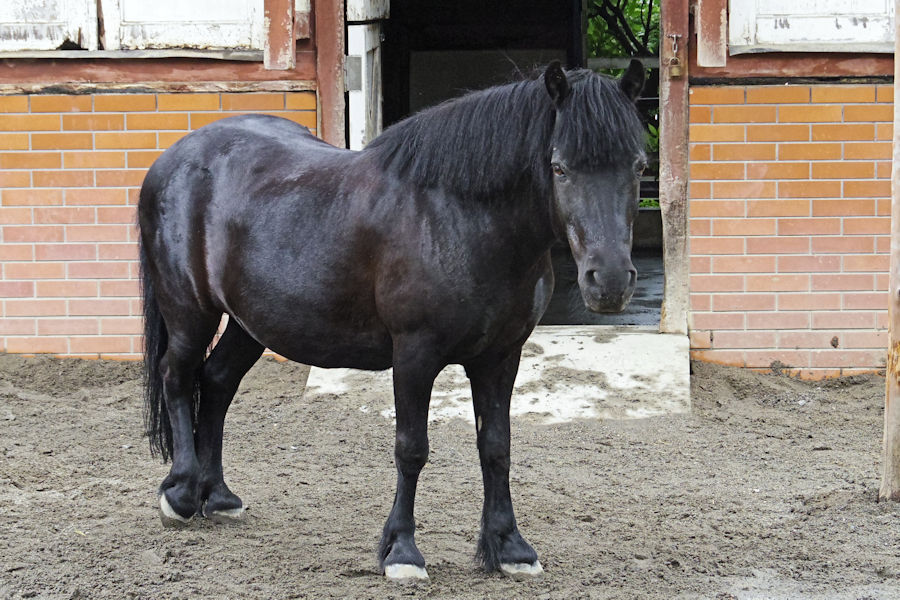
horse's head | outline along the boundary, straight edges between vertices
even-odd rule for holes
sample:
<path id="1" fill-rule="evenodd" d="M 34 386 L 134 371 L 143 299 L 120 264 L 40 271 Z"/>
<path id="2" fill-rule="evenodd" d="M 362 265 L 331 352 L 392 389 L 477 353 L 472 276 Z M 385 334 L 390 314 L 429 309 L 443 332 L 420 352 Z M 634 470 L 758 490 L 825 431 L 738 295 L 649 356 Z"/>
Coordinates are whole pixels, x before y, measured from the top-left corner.
<path id="1" fill-rule="evenodd" d="M 544 82 L 557 111 L 551 161 L 546 167 L 551 170 L 554 190 L 551 214 L 557 236 L 567 240 L 577 264 L 579 285 L 585 305 L 593 312 L 620 312 L 630 300 L 636 284 L 637 272 L 631 260 L 632 228 L 638 209 L 639 178 L 646 165 L 643 130 L 633 104 L 643 87 L 644 71 L 639 62 L 633 60 L 625 75 L 616 83 L 604 77 L 585 71 L 570 72 L 568 77 L 556 61 L 544 73 Z"/>

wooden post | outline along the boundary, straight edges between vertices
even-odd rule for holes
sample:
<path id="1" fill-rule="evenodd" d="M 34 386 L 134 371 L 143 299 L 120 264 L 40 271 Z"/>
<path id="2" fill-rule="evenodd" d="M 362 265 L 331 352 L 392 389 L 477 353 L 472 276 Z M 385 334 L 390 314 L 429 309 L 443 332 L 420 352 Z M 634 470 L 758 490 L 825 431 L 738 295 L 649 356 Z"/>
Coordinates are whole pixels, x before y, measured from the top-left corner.
<path id="1" fill-rule="evenodd" d="M 663 256 L 665 273 L 664 296 L 660 325 L 660 332 L 688 334 L 689 293 L 688 289 L 689 263 L 687 230 L 688 142 L 688 73 L 689 11 L 688 0 L 662 0 L 660 7 L 662 37 L 660 43 L 660 201 L 663 229 Z M 667 69 L 676 59 L 681 71 Z M 670 35 L 681 36 L 673 39 Z"/>
<path id="2" fill-rule="evenodd" d="M 346 147 L 344 64 L 345 43 L 344 36 L 344 0 L 314 0 L 313 6 L 315 26 L 315 40 L 317 52 L 318 114 L 320 125 L 319 136 L 327 142 L 341 148 Z"/>
<path id="3" fill-rule="evenodd" d="M 727 12 L 727 0 L 696 0 L 694 25 L 696 32 L 696 55 L 697 65 L 701 67 L 725 67 L 727 62 L 727 35 L 728 31 Z"/>
<path id="4" fill-rule="evenodd" d="M 897 50 L 900 46 L 900 19 L 895 19 L 895 39 L 894 88 L 895 92 L 892 179 L 891 246 L 889 288 L 889 340 L 886 375 L 886 393 L 884 417 L 883 458 L 882 481 L 879 495 L 880 499 L 900 501 L 900 101 L 897 92 L 900 79 L 900 63 L 897 59 Z M 895 7 L 900 10 L 900 0 L 895 0 Z"/>
<path id="5" fill-rule="evenodd" d="M 274 70 L 286 70 L 293 69 L 295 65 L 296 41 L 294 34 L 294 0 L 264 0 L 264 14 L 266 26 L 266 38 L 264 52 L 264 68 Z"/>

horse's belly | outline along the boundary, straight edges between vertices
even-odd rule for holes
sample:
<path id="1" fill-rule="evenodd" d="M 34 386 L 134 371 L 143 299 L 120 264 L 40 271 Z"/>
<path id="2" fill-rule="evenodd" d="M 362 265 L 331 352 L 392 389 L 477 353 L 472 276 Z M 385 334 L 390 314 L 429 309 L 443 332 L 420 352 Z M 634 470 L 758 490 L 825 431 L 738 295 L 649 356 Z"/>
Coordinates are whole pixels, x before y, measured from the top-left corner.
<path id="1" fill-rule="evenodd" d="M 274 352 L 296 362 L 324 368 L 352 368 L 368 370 L 382 370 L 392 367 L 392 339 L 386 331 L 348 326 L 326 325 L 314 318 L 284 320 L 278 323 L 248 322 L 236 316 L 241 325 L 258 341 Z"/>
<path id="2" fill-rule="evenodd" d="M 272 350 L 289 359 L 300 363 L 323 368 L 350 368 L 368 370 L 384 370 L 392 367 L 392 351 L 389 343 L 386 348 L 381 345 L 365 345 L 357 342 L 344 345 L 331 342 L 322 343 L 318 340 L 310 340 L 303 344 L 292 344 L 281 349 L 271 346 Z"/>

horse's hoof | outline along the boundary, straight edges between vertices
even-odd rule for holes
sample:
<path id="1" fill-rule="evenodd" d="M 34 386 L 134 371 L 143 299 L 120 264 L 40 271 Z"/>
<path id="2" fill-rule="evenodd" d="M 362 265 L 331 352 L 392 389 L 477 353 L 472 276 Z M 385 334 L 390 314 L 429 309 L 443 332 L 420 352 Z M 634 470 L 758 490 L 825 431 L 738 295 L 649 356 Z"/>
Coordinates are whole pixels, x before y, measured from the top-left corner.
<path id="1" fill-rule="evenodd" d="M 204 516 L 216 523 L 232 523 L 241 520 L 246 509 L 244 506 L 236 507 L 238 508 L 214 510 L 208 513 L 204 512 Z"/>
<path id="2" fill-rule="evenodd" d="M 160 518 L 164 527 L 182 527 L 188 523 L 193 519 L 193 515 L 186 518 L 178 514 L 171 506 L 166 498 L 165 493 L 161 493 L 159 497 L 160 499 Z"/>
<path id="3" fill-rule="evenodd" d="M 538 560 L 533 563 L 500 563 L 500 569 L 503 574 L 516 580 L 525 580 L 540 577 L 543 573 L 542 565 Z"/>
<path id="4" fill-rule="evenodd" d="M 386 578 L 394 581 L 403 582 L 425 581 L 429 579 L 426 569 L 422 567 L 412 564 L 390 564 L 385 566 L 385 573 Z"/>

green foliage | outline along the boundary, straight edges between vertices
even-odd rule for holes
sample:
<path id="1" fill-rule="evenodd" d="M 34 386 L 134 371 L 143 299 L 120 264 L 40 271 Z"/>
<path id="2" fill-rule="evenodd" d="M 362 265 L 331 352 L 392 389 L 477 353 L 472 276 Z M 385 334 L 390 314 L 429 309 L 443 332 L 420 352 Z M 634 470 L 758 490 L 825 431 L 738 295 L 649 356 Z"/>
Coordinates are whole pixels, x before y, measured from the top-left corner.
<path id="1" fill-rule="evenodd" d="M 649 151 L 654 153 L 658 153 L 659 149 L 659 128 L 652 123 L 648 123 L 647 126 L 648 133 L 647 142 L 647 147 Z M 658 107 L 656 111 L 658 114 Z"/>
<path id="2" fill-rule="evenodd" d="M 659 56 L 660 30 L 659 0 L 587 0 L 587 28 L 586 37 L 588 56 L 592 58 L 640 57 Z M 649 106 L 645 104 L 638 107 L 647 130 L 647 149 L 652 162 L 644 174 L 646 180 L 658 178 L 658 161 L 654 159 L 659 153 L 659 105 Z M 641 198 L 640 207 L 659 207 L 659 198 Z M 600 71 L 614 77 L 620 77 L 624 69 L 604 69 Z M 648 96 L 653 97 L 658 93 L 654 85 Z M 649 75 L 653 80 L 659 77 L 655 69 Z"/>
<path id="3" fill-rule="evenodd" d="M 587 35 L 588 57 L 619 57 L 652 56 L 659 54 L 659 0 L 587 0 Z"/>

